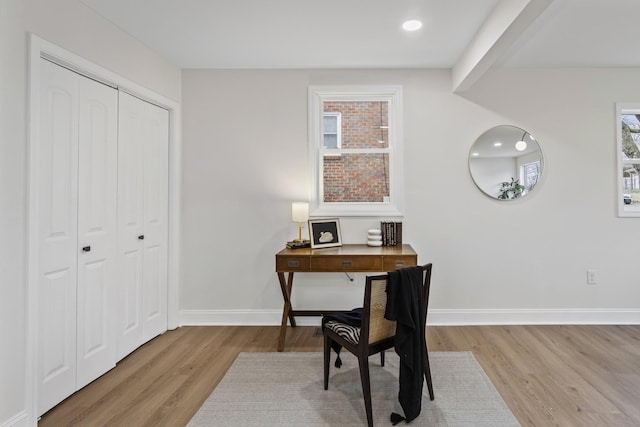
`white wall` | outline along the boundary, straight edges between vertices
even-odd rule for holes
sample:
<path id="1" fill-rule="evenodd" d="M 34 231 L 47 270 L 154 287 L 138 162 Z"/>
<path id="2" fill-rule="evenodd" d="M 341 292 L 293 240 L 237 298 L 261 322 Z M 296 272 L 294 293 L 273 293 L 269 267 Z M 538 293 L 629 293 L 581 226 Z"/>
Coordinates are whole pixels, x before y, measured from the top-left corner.
<path id="1" fill-rule="evenodd" d="M 404 220 L 405 241 L 416 248 L 420 262 L 434 262 L 431 320 L 456 321 L 587 321 L 640 322 L 640 291 L 634 255 L 640 236 L 639 219 L 615 217 L 615 101 L 639 100 L 638 70 L 592 69 L 548 70 L 505 70 L 492 72 L 465 96 L 452 94 L 448 70 L 305 70 L 285 71 L 183 70 L 184 151 L 183 202 L 183 257 L 181 301 L 185 321 L 278 322 L 282 299 L 274 269 L 274 255 L 297 231 L 290 219 L 290 202 L 308 197 L 308 178 L 306 134 L 307 85 L 328 84 L 394 84 L 403 85 L 404 107 L 406 214 Z M 489 199 L 476 188 L 468 173 L 467 160 L 470 144 L 487 129 L 502 123 L 521 127 L 536 135 L 545 155 L 545 174 L 534 193 L 519 201 L 503 202 Z M 362 275 L 358 275 L 358 285 L 350 285 L 344 275 L 298 274 L 294 291 L 294 307 L 301 309 L 329 305 L 347 309 L 360 304 Z M 343 240 L 348 243 L 364 243 L 367 229 L 377 224 L 377 218 L 342 219 Z M 586 286 L 586 269 L 598 270 L 599 284 Z"/>
<path id="2" fill-rule="evenodd" d="M 0 362 L 0 425 L 6 420 L 12 419 L 24 409 L 25 386 L 24 381 L 25 367 L 26 321 L 24 309 L 26 300 L 25 289 L 25 244 L 26 182 L 24 170 L 26 158 L 25 135 L 25 81 L 24 64 L 25 60 L 24 45 L 25 38 L 22 26 L 22 0 L 1 0 L 0 5 L 0 78 Z"/>
<path id="3" fill-rule="evenodd" d="M 104 67 L 164 96 L 175 101 L 180 101 L 180 79 L 181 69 L 172 64 L 103 18 L 96 14 L 79 0 L 25 0 L 25 30 L 62 47 L 86 59 Z"/>
<path id="4" fill-rule="evenodd" d="M 31 32 L 168 98 L 180 102 L 181 70 L 90 11 L 78 0 L 0 0 L 0 312 L 0 425 L 20 426 L 35 422 L 30 418 L 28 398 L 30 391 L 26 382 L 29 367 L 27 362 L 26 275 L 26 235 L 27 163 L 27 91 L 26 84 L 27 32 Z"/>

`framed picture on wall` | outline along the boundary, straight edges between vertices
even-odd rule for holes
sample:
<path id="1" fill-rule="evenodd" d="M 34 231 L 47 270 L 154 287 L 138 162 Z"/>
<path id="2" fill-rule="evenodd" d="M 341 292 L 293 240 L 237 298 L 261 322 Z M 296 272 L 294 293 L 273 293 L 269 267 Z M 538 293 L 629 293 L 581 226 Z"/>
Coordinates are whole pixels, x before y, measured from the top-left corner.
<path id="1" fill-rule="evenodd" d="M 314 219 L 308 221 L 309 227 L 311 246 L 313 248 L 320 248 L 342 246 L 341 233 L 339 219 L 337 218 L 331 218 L 329 219 Z"/>

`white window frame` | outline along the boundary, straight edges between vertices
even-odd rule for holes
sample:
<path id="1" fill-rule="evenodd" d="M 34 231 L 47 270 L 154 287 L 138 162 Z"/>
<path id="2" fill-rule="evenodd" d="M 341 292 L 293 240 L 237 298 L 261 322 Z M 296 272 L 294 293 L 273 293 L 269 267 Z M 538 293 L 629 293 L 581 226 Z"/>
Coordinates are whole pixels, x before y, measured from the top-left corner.
<path id="1" fill-rule="evenodd" d="M 520 183 L 525 186 L 528 192 L 529 183 L 527 177 L 527 168 L 532 165 L 536 165 L 538 170 L 538 174 L 535 186 L 539 183 L 541 174 L 541 162 L 538 160 L 532 162 L 530 161 L 523 163 L 520 167 Z"/>
<path id="2" fill-rule="evenodd" d="M 402 145 L 403 140 L 402 129 L 402 88 L 398 86 L 310 86 L 308 94 L 309 106 L 309 154 L 311 174 L 310 205 L 310 217 L 333 216 L 380 216 L 389 217 L 402 216 L 404 197 L 402 167 L 403 158 Z M 389 198 L 383 202 L 356 203 L 352 202 L 323 202 L 323 159 L 325 155 L 351 154 L 349 153 L 381 153 L 389 155 Z M 388 148 L 352 149 L 323 149 L 324 134 L 323 129 L 324 116 L 323 104 L 332 101 L 382 101 L 388 103 Z"/>
<path id="3" fill-rule="evenodd" d="M 336 144 L 336 148 L 339 149 L 341 148 L 342 144 L 341 123 L 342 121 L 341 113 L 337 112 L 324 112 L 323 115 L 323 119 L 326 117 L 336 117 L 336 137 L 337 139 Z M 323 139 L 322 137 L 323 146 L 324 148 L 324 137 L 328 134 L 323 130 Z"/>
<path id="4" fill-rule="evenodd" d="M 640 114 L 640 102 L 636 103 L 616 103 L 616 140 L 617 162 L 616 175 L 617 191 L 614 193 L 617 195 L 616 202 L 618 209 L 618 217 L 640 217 L 640 206 L 625 205 L 623 201 L 623 197 L 625 193 L 623 186 L 623 179 L 622 172 L 625 165 L 632 164 L 640 164 L 640 158 L 636 159 L 624 159 L 622 155 L 622 125 L 621 127 L 622 116 L 628 114 Z"/>

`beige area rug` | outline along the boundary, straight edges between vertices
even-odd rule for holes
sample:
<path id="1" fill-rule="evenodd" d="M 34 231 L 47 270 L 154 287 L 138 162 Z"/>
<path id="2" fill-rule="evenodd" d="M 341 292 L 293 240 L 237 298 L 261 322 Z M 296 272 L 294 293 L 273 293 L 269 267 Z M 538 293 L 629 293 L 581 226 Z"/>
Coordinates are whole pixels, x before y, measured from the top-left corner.
<path id="1" fill-rule="evenodd" d="M 188 427 L 215 426 L 354 426 L 367 425 L 357 361 L 348 351 L 342 353 L 343 366 L 339 369 L 332 366 L 336 356 L 333 352 L 328 391 L 323 390 L 322 353 L 240 353 L 220 383 L 191 420 Z M 410 426 L 448 426 L 499 427 L 520 425 L 472 354 L 468 352 L 430 352 L 430 358 L 435 400 L 430 402 L 425 382 L 421 415 L 411 422 Z M 392 412 L 403 413 L 397 399 L 398 387 L 398 357 L 392 350 L 387 352 L 385 367 L 380 367 L 378 355 L 370 357 L 370 368 L 374 425 L 378 426 L 391 425 L 390 416 Z"/>

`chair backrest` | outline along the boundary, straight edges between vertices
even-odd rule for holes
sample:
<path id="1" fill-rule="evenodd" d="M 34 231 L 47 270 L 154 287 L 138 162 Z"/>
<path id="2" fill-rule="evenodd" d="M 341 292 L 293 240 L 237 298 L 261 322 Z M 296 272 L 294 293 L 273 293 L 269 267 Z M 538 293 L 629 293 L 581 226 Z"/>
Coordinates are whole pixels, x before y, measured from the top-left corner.
<path id="1" fill-rule="evenodd" d="M 388 275 L 368 277 L 366 286 L 369 291 L 369 302 L 367 311 L 368 315 L 368 342 L 371 344 L 393 336 L 395 335 L 396 326 L 396 322 L 385 319 L 384 314 L 385 314 L 387 297 L 386 290 L 388 279 Z M 365 306 L 367 305 L 366 301 L 367 297 L 367 289 L 365 289 Z M 366 331 L 362 331 L 363 336 Z"/>
<path id="2" fill-rule="evenodd" d="M 396 327 L 396 322 L 388 320 L 384 317 L 386 308 L 387 296 L 386 290 L 389 279 L 388 273 L 383 275 L 371 276 L 366 277 L 361 329 L 361 337 L 368 336 L 368 344 L 373 344 L 380 341 L 395 335 Z M 430 263 L 422 266 L 424 278 L 423 287 L 423 293 L 425 312 L 425 320 L 429 296 L 432 264 Z M 361 338 L 361 344 L 365 344 Z"/>

